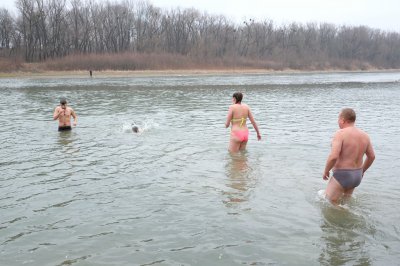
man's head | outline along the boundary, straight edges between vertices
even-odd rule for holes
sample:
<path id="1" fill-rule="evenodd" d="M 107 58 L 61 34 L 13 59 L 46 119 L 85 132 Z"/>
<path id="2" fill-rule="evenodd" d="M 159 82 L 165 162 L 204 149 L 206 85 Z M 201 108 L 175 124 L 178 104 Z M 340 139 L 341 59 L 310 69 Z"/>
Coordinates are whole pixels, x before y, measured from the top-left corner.
<path id="1" fill-rule="evenodd" d="M 338 122 L 340 128 L 342 128 L 347 124 L 354 124 L 356 120 L 356 114 L 354 110 L 350 108 L 346 108 L 342 109 L 339 115 Z"/>
<path id="2" fill-rule="evenodd" d="M 241 102 L 243 98 L 243 94 L 240 92 L 236 92 L 233 94 L 233 98 L 235 101 L 235 103 L 241 103 Z"/>
<path id="3" fill-rule="evenodd" d="M 66 98 L 61 98 L 60 100 L 60 104 L 62 108 L 66 108 L 67 102 Z"/>
<path id="4" fill-rule="evenodd" d="M 139 127 L 135 125 L 132 126 L 132 130 L 134 133 L 138 133 L 139 131 Z"/>

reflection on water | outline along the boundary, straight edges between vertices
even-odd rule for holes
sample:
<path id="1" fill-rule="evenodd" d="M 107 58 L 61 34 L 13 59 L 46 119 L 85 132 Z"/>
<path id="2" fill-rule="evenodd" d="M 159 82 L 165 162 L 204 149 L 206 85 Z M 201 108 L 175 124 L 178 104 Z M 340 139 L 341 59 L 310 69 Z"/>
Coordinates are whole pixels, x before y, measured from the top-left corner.
<path id="1" fill-rule="evenodd" d="M 320 227 L 322 231 L 321 242 L 321 253 L 319 257 L 319 261 L 321 265 L 345 265 L 349 263 L 352 265 L 372 265 L 372 260 L 367 246 L 368 238 L 373 237 L 375 233 L 375 229 L 370 226 L 371 222 L 366 220 L 363 213 L 356 213 L 357 206 L 353 205 L 351 199 L 345 207 L 335 207 L 327 203 L 322 204 L 321 210 L 323 219 Z"/>
<path id="2" fill-rule="evenodd" d="M 58 139 L 57 140 L 59 145 L 63 146 L 63 147 L 68 145 L 72 143 L 73 139 L 73 134 L 72 130 L 70 131 L 62 131 L 58 133 L 59 135 Z"/>
<path id="3" fill-rule="evenodd" d="M 64 153 L 68 154 L 72 154 L 78 152 L 79 152 L 79 148 L 74 144 L 74 141 L 76 141 L 76 134 L 74 131 L 74 129 L 70 131 L 64 131 L 58 132 L 57 144 L 58 144 Z"/>
<path id="4" fill-rule="evenodd" d="M 235 204 L 243 202 L 248 201 L 251 190 L 256 180 L 253 169 L 249 166 L 247 152 L 243 151 L 238 153 L 229 153 L 225 166 L 227 178 L 228 183 L 227 184 L 228 190 L 223 193 L 228 197 L 224 202 L 228 207 L 234 207 Z"/>

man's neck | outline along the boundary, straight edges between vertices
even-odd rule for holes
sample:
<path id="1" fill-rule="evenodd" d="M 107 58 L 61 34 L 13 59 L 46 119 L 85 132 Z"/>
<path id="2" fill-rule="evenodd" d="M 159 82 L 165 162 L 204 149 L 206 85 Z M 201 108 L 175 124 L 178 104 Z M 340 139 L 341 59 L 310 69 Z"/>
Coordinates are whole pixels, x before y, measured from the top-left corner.
<path id="1" fill-rule="evenodd" d="M 343 128 L 344 129 L 345 128 L 354 127 L 355 123 L 344 123 Z"/>

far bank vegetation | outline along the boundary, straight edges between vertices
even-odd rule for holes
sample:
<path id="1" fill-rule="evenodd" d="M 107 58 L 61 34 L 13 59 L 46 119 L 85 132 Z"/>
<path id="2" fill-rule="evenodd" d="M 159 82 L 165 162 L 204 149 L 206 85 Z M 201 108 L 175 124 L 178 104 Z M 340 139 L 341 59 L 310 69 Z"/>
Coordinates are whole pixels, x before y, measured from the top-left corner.
<path id="1" fill-rule="evenodd" d="M 315 23 L 301 24 L 295 22 L 279 26 L 269 19 L 261 21 L 249 19 L 236 24 L 223 16 L 210 15 L 193 9 L 179 9 L 163 10 L 146 1 L 133 1 L 105 2 L 70 0 L 16 0 L 17 13 L 13 15 L 8 9 L 0 9 L 0 71 L 93 70 L 134 70 L 193 69 L 256 69 L 279 70 L 289 69 L 306 70 L 337 70 L 400 69 L 400 34 L 362 26 L 341 26 L 325 23 Z"/>

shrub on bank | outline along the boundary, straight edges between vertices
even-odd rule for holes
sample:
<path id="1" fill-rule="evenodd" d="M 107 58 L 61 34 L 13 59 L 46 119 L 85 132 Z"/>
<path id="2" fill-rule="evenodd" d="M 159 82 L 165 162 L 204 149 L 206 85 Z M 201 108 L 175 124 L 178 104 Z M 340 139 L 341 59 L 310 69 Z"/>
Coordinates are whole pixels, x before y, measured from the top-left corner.
<path id="1" fill-rule="evenodd" d="M 45 61 L 36 63 L 25 63 L 19 58 L 12 58 L 0 57 L 0 72 L 12 72 L 19 71 L 30 72 L 55 71 L 86 71 L 91 70 L 95 71 L 114 70 L 130 71 L 141 70 L 180 70 L 201 69 L 208 70 L 231 69 L 259 69 L 280 71 L 289 69 L 310 71 L 319 70 L 366 70 L 373 69 L 373 66 L 365 62 L 354 60 L 341 60 L 335 59 L 331 60 L 324 58 L 320 60 L 304 60 L 297 58 L 285 61 L 278 58 L 260 58 L 238 57 L 237 56 L 208 58 L 197 56 L 187 56 L 178 54 L 158 53 L 130 53 L 126 52 L 117 54 L 77 54 L 55 59 L 49 59 Z"/>
<path id="2" fill-rule="evenodd" d="M 5 73 L 9 72 L 13 72 L 21 70 L 23 67 L 23 61 L 19 58 L 8 58 L 0 57 L 0 72 L 5 72 Z"/>

